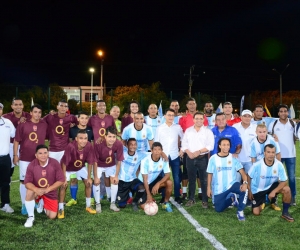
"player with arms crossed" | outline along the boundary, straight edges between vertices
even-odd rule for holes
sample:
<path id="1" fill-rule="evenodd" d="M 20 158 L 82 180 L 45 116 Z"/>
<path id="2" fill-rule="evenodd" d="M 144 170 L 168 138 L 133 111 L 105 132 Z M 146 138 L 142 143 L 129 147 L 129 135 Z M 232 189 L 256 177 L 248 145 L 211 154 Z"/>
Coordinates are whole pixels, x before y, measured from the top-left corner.
<path id="1" fill-rule="evenodd" d="M 277 194 L 281 193 L 282 195 L 283 209 L 281 217 L 290 222 L 294 222 L 294 218 L 290 215 L 288 210 L 290 206 L 291 200 L 291 190 L 288 185 L 287 176 L 283 164 L 275 158 L 275 146 L 272 144 L 267 144 L 264 149 L 264 158 L 257 162 L 253 164 L 248 173 L 248 179 L 249 199 L 252 200 L 252 211 L 254 215 L 259 215 L 262 210 L 263 203 L 264 205 L 266 194 L 271 202 L 271 204 L 275 203 Z"/>
<path id="2" fill-rule="evenodd" d="M 135 138 L 130 138 L 127 142 L 127 149 L 124 145 L 123 151 L 124 159 L 121 164 L 119 175 L 118 192 L 117 196 L 118 204 L 120 208 L 125 208 L 127 201 L 129 198 L 129 192 L 136 192 L 135 196 L 132 203 L 132 207 L 134 211 L 138 211 L 138 205 L 141 205 L 145 203 L 145 200 L 142 200 L 145 190 L 143 183 L 137 178 L 137 172 L 139 169 L 142 158 L 143 160 L 147 155 L 147 153 L 141 151 L 137 151 L 137 143 Z"/>
<path id="3" fill-rule="evenodd" d="M 208 197 L 214 196 L 214 200 L 215 210 L 218 212 L 222 212 L 227 208 L 232 205 L 236 206 L 238 209 L 237 213 L 237 217 L 239 221 L 245 221 L 245 217 L 243 211 L 246 205 L 247 201 L 248 194 L 247 185 L 247 176 L 240 162 L 229 152 L 231 141 L 227 138 L 221 138 L 218 143 L 218 153 L 213 155 L 209 160 L 207 171 L 208 175 L 207 188 L 207 193 Z M 242 186 L 237 178 L 236 172 L 239 171 L 242 177 L 243 183 Z M 239 196 L 240 202 L 238 202 L 237 197 L 237 193 Z M 213 192 L 211 187 L 213 186 Z"/>
<path id="4" fill-rule="evenodd" d="M 124 159 L 123 152 L 123 144 L 117 138 L 117 130 L 113 126 L 106 128 L 105 140 L 98 144 L 95 144 L 94 147 L 96 162 L 93 167 L 94 179 L 94 193 L 96 204 L 96 212 L 101 214 L 100 193 L 100 177 L 104 171 L 106 179 L 110 180 L 111 186 L 106 185 L 106 189 L 107 197 L 111 197 L 111 202 L 110 209 L 117 212 L 121 210 L 116 206 L 115 202 L 118 190 L 118 184 L 119 180 L 118 177 L 121 163 Z"/>
<path id="5" fill-rule="evenodd" d="M 61 165 L 65 176 L 65 181 L 60 190 L 59 205 L 59 209 L 58 218 L 63 220 L 64 216 L 64 202 L 63 204 L 65 198 L 67 185 L 71 178 L 82 179 L 84 183 L 85 187 L 86 203 L 86 211 L 91 214 L 95 214 L 97 212 L 91 208 L 91 188 L 92 184 L 91 175 L 92 167 L 95 162 L 95 158 L 92 144 L 88 140 L 88 136 L 86 130 L 79 130 L 76 137 L 74 141 L 68 144 L 63 157 L 61 161 Z M 73 199 L 73 204 L 77 204 L 76 195 L 78 188 L 77 182 L 71 182 L 71 196 L 74 197 L 75 195 L 75 199 Z M 85 166 L 86 161 L 88 164 L 88 172 Z"/>
<path id="6" fill-rule="evenodd" d="M 173 184 L 170 178 L 170 172 L 169 163 L 163 160 L 162 155 L 163 150 L 161 142 L 153 142 L 151 149 L 152 154 L 148 156 L 141 161 L 140 172 L 138 177 L 140 181 L 144 182 L 145 192 L 143 199 L 144 202 L 146 199 L 146 203 L 150 203 L 153 202 L 152 194 L 155 195 L 161 192 L 164 187 L 165 191 L 164 203 L 162 204 L 162 208 L 169 212 L 173 212 L 171 205 L 169 201 L 172 191 Z M 162 171 L 164 174 L 164 176 L 161 175 Z"/>
<path id="7" fill-rule="evenodd" d="M 49 152 L 47 146 L 43 145 L 38 145 L 36 148 L 36 159 L 31 162 L 28 166 L 24 182 L 27 189 L 26 195 L 25 204 L 28 214 L 28 218 L 24 226 L 27 227 L 32 227 L 35 217 L 34 218 L 35 199 L 38 198 L 39 202 L 38 212 L 42 212 L 43 208 L 44 208 L 46 215 L 51 219 L 55 219 L 57 215 L 58 207 L 57 194 L 57 190 L 64 182 L 64 175 L 60 165 L 56 160 L 49 157 Z"/>
<path id="8" fill-rule="evenodd" d="M 45 143 L 47 132 L 47 123 L 40 119 L 42 114 L 42 107 L 37 104 L 32 106 L 30 111 L 31 119 L 26 121 L 25 123 L 20 123 L 16 131 L 16 135 L 14 141 L 14 154 L 13 163 L 17 165 L 19 162 L 20 171 L 19 175 L 20 183 L 20 193 L 22 205 L 21 214 L 26 215 L 27 213 L 25 205 L 26 189 L 24 183 L 27 168 L 31 161 L 35 160 L 36 146 Z M 20 147 L 20 154 L 18 158 L 18 153 Z"/>

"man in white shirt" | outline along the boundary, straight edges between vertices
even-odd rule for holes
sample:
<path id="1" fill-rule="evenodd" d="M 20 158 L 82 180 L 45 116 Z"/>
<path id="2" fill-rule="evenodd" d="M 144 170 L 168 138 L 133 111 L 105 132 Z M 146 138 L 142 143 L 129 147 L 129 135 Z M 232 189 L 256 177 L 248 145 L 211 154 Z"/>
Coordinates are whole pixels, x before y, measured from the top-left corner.
<path id="1" fill-rule="evenodd" d="M 280 104 L 278 108 L 278 113 L 279 119 L 275 121 L 270 124 L 268 130 L 273 136 L 276 135 L 278 139 L 279 144 L 281 153 L 281 159 L 282 163 L 285 163 L 288 176 L 289 184 L 291 190 L 292 196 L 291 205 L 295 206 L 296 204 L 295 198 L 296 194 L 296 182 L 295 178 L 296 160 L 296 152 L 294 140 L 295 132 L 295 127 L 296 127 L 294 122 L 288 118 L 288 106 L 284 104 Z"/>
<path id="2" fill-rule="evenodd" d="M 157 128 L 154 140 L 155 142 L 159 142 L 163 145 L 164 152 L 168 157 L 170 166 L 171 166 L 174 184 L 174 190 L 175 200 L 178 204 L 182 204 L 182 201 L 180 197 L 180 185 L 182 174 L 180 167 L 180 158 L 178 154 L 178 150 L 180 146 L 180 142 L 182 137 L 183 137 L 183 133 L 182 129 L 179 125 L 174 123 L 175 111 L 172 109 L 167 109 L 165 113 L 165 122 Z"/>
<path id="3" fill-rule="evenodd" d="M 1 200 L 1 210 L 8 213 L 13 213 L 14 211 L 10 206 L 10 188 L 11 168 L 11 159 L 9 154 L 10 152 L 10 138 L 15 138 L 15 128 L 12 122 L 8 119 L 2 117 L 4 105 L 0 102 L 0 133 L 1 137 L 0 144 L 0 178 Z"/>
<path id="4" fill-rule="evenodd" d="M 207 172 L 206 172 L 208 161 L 208 154 L 214 147 L 214 135 L 210 129 L 203 125 L 204 119 L 204 113 L 200 112 L 196 112 L 193 117 L 194 119 L 194 126 L 188 128 L 185 132 L 182 142 L 182 146 L 180 152 L 181 157 L 185 152 L 187 155 L 186 163 L 188 176 L 189 186 L 189 200 L 186 204 L 186 206 L 191 206 L 195 204 L 194 198 L 195 194 L 196 173 L 199 172 L 200 179 L 202 192 L 202 208 L 208 208 L 207 185 Z"/>

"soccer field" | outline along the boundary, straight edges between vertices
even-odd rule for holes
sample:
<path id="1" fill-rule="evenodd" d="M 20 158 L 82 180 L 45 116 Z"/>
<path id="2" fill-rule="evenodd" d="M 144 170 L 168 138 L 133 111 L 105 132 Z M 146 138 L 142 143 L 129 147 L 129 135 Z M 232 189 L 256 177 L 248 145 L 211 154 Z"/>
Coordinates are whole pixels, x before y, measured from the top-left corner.
<path id="1" fill-rule="evenodd" d="M 142 210 L 134 214 L 130 206 L 117 213 L 110 211 L 108 202 L 104 201 L 102 207 L 103 213 L 94 215 L 88 214 L 85 209 L 84 187 L 80 182 L 78 196 L 78 204 L 71 207 L 65 207 L 65 219 L 51 221 L 43 214 L 37 214 L 32 228 L 23 227 L 27 217 L 20 214 L 21 205 L 19 194 L 18 169 L 16 167 L 11 186 L 11 206 L 15 211 L 12 215 L 0 211 L 0 243 L 1 249 L 214 249 L 213 245 L 200 233 L 194 227 L 173 205 L 174 213 L 168 213 L 159 208 L 158 214 L 154 216 L 146 216 Z M 280 218 L 281 212 L 272 210 L 267 206 L 260 217 L 252 216 L 250 207 L 245 209 L 246 222 L 239 222 L 236 217 L 236 208 L 228 209 L 222 213 L 216 213 L 209 202 L 210 208 L 206 210 L 202 209 L 199 199 L 194 207 L 184 208 L 202 227 L 207 229 L 226 249 L 299 249 L 300 240 L 299 235 L 300 231 L 299 226 L 300 217 L 299 212 L 300 197 L 299 180 L 300 174 L 299 170 L 300 156 L 299 142 L 297 142 L 297 170 L 298 192 L 296 200 L 299 205 L 290 208 L 290 213 L 295 219 L 295 223 L 290 223 Z M 68 189 L 66 201 L 70 198 Z M 278 202 L 281 208 L 281 195 Z M 160 196 L 156 196 L 156 200 L 160 201 Z"/>

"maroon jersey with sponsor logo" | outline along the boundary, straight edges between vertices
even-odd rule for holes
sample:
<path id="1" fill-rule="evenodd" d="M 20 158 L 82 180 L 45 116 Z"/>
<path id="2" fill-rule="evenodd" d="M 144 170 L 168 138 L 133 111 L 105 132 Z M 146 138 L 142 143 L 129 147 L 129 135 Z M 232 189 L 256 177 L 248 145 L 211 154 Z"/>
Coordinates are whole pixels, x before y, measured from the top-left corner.
<path id="1" fill-rule="evenodd" d="M 104 136 L 106 131 L 106 128 L 113 126 L 116 128 L 116 126 L 113 118 L 111 115 L 105 114 L 104 118 L 100 118 L 97 113 L 96 115 L 94 115 L 90 118 L 88 124 L 86 125 L 92 127 L 94 137 L 94 141 L 98 141 L 97 140 L 100 136 Z"/>
<path id="2" fill-rule="evenodd" d="M 23 161 L 27 161 L 30 162 L 35 159 L 35 154 L 37 145 L 44 144 L 47 132 L 47 128 L 48 126 L 46 122 L 42 120 L 41 119 L 38 123 L 34 123 L 30 120 L 20 124 L 17 128 L 15 137 L 15 141 L 19 142 L 20 148 L 19 154 L 20 152 L 19 160 Z"/>
<path id="3" fill-rule="evenodd" d="M 16 117 L 14 113 L 15 112 L 12 112 L 5 114 L 2 116 L 10 120 L 13 124 L 16 129 L 17 129 L 17 128 L 20 123 L 20 121 L 21 117 L 25 117 L 27 121 L 31 119 L 31 115 L 30 114 L 26 112 L 22 112 L 22 114 L 20 118 Z M 14 138 L 11 138 L 10 141 L 12 144 L 14 140 Z"/>
<path id="4" fill-rule="evenodd" d="M 93 164 L 95 163 L 95 159 L 94 150 L 92 144 L 88 142 L 85 147 L 81 150 L 78 149 L 78 145 L 77 141 L 72 141 L 72 142 L 68 144 L 67 148 L 65 150 L 63 158 L 61 160 L 61 165 L 63 162 L 66 166 L 66 171 L 77 171 L 84 167 L 86 162 L 89 164 Z"/>
<path id="5" fill-rule="evenodd" d="M 124 160 L 123 149 L 123 143 L 118 140 L 113 144 L 112 149 L 108 147 L 105 140 L 99 144 L 95 144 L 94 147 L 96 160 L 98 167 L 110 167 L 116 165 L 116 160 L 118 161 L 122 161 Z"/>
<path id="6" fill-rule="evenodd" d="M 73 123 L 77 124 L 77 118 L 73 115 L 66 114 L 64 118 L 60 118 L 57 113 L 53 115 L 49 114 L 42 119 L 48 124 L 48 137 L 50 141 L 50 145 L 49 150 L 53 152 L 57 152 L 65 150 L 68 144 L 69 140 L 69 136 L 70 124 Z"/>
<path id="7" fill-rule="evenodd" d="M 28 166 L 25 177 L 24 184 L 31 183 L 37 187 L 42 188 L 47 188 L 47 187 L 52 185 L 56 182 L 59 181 L 64 182 L 65 180 L 64 174 L 58 161 L 52 158 L 49 158 L 48 161 L 47 165 L 44 167 L 40 166 L 39 161 L 36 159 L 31 162 Z M 50 199 L 58 199 L 57 190 L 54 190 L 44 195 L 46 196 Z"/>

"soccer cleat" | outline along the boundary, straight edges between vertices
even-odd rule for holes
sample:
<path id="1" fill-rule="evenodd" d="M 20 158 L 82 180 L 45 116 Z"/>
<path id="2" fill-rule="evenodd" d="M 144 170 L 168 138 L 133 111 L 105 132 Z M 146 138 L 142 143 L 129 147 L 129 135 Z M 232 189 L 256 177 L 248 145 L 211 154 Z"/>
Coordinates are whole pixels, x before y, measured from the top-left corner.
<path id="1" fill-rule="evenodd" d="M 25 204 L 22 204 L 21 213 L 23 215 L 27 215 L 27 210 Z"/>
<path id="2" fill-rule="evenodd" d="M 58 212 L 57 218 L 60 219 L 64 219 L 65 215 L 64 217 L 64 210 L 60 209 Z"/>
<path id="3" fill-rule="evenodd" d="M 261 210 L 264 210 L 265 208 L 265 203 L 261 204 Z"/>
<path id="4" fill-rule="evenodd" d="M 39 200 L 39 202 L 37 208 L 36 208 L 38 213 L 42 213 L 44 206 L 44 202 L 42 198 Z"/>
<path id="5" fill-rule="evenodd" d="M 171 205 L 169 202 L 164 202 L 166 203 L 162 204 L 162 208 L 168 212 L 173 212 Z"/>
<path id="6" fill-rule="evenodd" d="M 132 204 L 133 200 L 133 198 L 131 197 L 127 200 L 127 204 Z"/>
<path id="7" fill-rule="evenodd" d="M 91 214 L 96 214 L 96 210 L 90 207 L 86 207 L 86 211 Z"/>
<path id="8" fill-rule="evenodd" d="M 193 206 L 196 202 L 194 200 L 190 200 L 184 205 L 187 207 Z"/>
<path id="9" fill-rule="evenodd" d="M 237 213 L 237 217 L 239 221 L 245 221 L 245 219 L 244 212 L 242 211 L 238 211 Z"/>
<path id="10" fill-rule="evenodd" d="M 202 202 L 202 208 L 207 209 L 208 207 L 208 202 Z"/>
<path id="11" fill-rule="evenodd" d="M 136 202 L 132 202 L 132 208 L 134 212 L 137 212 L 139 210 L 138 207 L 137 203 Z"/>
<path id="12" fill-rule="evenodd" d="M 287 212 L 288 213 L 284 213 L 280 216 L 289 222 L 294 222 L 295 221 L 293 217 Z"/>
<path id="13" fill-rule="evenodd" d="M 10 204 L 6 204 L 0 209 L 3 211 L 7 213 L 12 213 L 15 211 L 8 205 Z"/>
<path id="14" fill-rule="evenodd" d="M 91 205 L 95 205 L 95 199 L 93 198 L 91 198 Z"/>
<path id="15" fill-rule="evenodd" d="M 276 203 L 272 203 L 271 206 L 272 209 L 276 211 L 281 211 L 281 209 Z"/>
<path id="16" fill-rule="evenodd" d="M 77 203 L 77 200 L 72 199 L 70 200 L 66 203 L 66 207 L 67 205 L 68 207 L 74 205 L 78 204 Z"/>
<path id="17" fill-rule="evenodd" d="M 119 212 L 120 210 L 116 205 L 114 202 L 112 204 L 111 202 L 110 209 L 111 210 L 113 210 L 115 212 Z"/>
<path id="18" fill-rule="evenodd" d="M 96 213 L 101 213 L 102 212 L 101 205 L 99 202 L 97 205 L 96 203 Z"/>
<path id="19" fill-rule="evenodd" d="M 182 206 L 183 202 L 180 197 L 176 197 L 175 200 L 180 206 L 181 204 Z"/>
<path id="20" fill-rule="evenodd" d="M 234 193 L 233 192 L 230 196 L 230 198 L 231 198 L 233 202 L 232 203 L 233 206 L 238 207 L 239 203 L 238 198 L 237 200 L 237 195 Z"/>
<path id="21" fill-rule="evenodd" d="M 24 225 L 27 229 L 28 228 L 33 226 L 34 218 L 35 217 L 32 216 L 28 217 L 28 218 L 25 223 Z"/>

